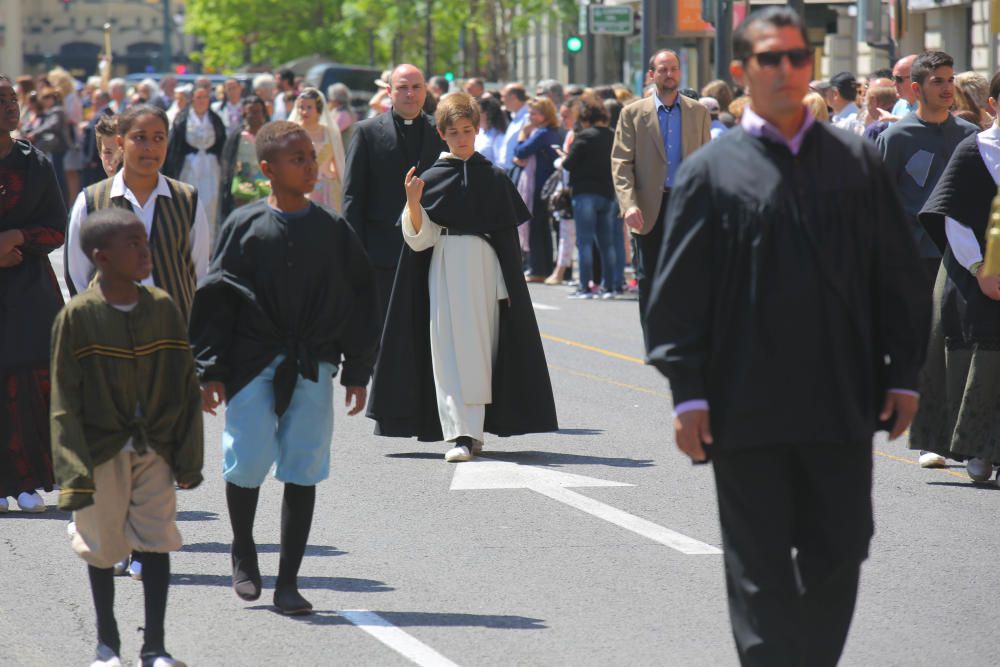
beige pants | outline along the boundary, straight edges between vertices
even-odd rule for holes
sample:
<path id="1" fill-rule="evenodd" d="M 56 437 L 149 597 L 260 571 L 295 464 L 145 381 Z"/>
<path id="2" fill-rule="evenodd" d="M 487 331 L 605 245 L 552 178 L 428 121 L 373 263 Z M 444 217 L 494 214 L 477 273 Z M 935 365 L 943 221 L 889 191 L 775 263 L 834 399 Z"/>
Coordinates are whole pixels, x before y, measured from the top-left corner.
<path id="1" fill-rule="evenodd" d="M 97 466 L 94 471 L 95 493 L 94 504 L 75 512 L 76 532 L 72 540 L 73 549 L 89 564 L 99 568 L 110 568 L 134 550 L 162 553 L 180 550 L 182 542 L 176 523 L 176 496 L 172 471 L 166 461 L 149 448 L 144 455 L 124 450 L 111 459 Z"/>

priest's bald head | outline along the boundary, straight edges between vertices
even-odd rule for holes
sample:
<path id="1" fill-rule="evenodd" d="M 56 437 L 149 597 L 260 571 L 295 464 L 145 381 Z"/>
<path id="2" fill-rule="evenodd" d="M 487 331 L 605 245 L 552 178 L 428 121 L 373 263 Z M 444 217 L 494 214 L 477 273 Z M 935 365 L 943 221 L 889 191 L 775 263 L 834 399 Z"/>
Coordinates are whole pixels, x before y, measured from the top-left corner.
<path id="1" fill-rule="evenodd" d="M 394 69 L 390 76 L 388 91 L 394 111 L 401 117 L 405 119 L 413 119 L 420 115 L 426 99 L 427 89 L 424 75 L 420 69 L 410 64 L 401 64 Z"/>

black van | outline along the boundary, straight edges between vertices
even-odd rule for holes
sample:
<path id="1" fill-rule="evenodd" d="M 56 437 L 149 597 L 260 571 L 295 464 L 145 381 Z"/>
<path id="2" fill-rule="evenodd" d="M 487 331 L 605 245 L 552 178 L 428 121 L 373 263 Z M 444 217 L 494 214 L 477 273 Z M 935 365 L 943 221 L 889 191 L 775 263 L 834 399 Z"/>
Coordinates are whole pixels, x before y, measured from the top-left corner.
<path id="1" fill-rule="evenodd" d="M 381 76 L 382 71 L 373 67 L 332 63 L 316 64 L 308 70 L 305 79 L 306 85 L 317 88 L 325 95 L 330 85 L 337 83 L 345 84 L 353 93 L 366 93 L 374 94 L 378 89 L 374 81 Z"/>

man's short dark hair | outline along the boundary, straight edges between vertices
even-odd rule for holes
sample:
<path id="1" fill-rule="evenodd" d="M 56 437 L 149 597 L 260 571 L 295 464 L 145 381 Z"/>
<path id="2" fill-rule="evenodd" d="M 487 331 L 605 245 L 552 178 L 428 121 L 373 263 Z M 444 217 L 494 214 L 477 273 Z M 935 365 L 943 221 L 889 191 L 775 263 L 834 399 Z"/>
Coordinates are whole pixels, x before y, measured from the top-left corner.
<path id="1" fill-rule="evenodd" d="M 750 33 L 755 26 L 762 23 L 776 28 L 791 27 L 800 30 L 804 45 L 808 48 L 809 43 L 806 25 L 802 17 L 792 9 L 786 6 L 773 6 L 753 12 L 737 26 L 732 36 L 733 50 L 733 58 L 738 61 L 745 62 L 753 55 L 753 37 Z"/>
<path id="2" fill-rule="evenodd" d="M 922 86 L 928 77 L 932 75 L 934 71 L 941 67 L 954 67 L 954 60 L 950 55 L 942 51 L 929 51 L 919 54 L 912 64 L 910 75 L 912 81 Z"/>
<path id="3" fill-rule="evenodd" d="M 672 55 L 679 61 L 679 57 L 676 51 L 669 49 L 661 49 L 652 54 L 648 62 L 648 70 L 652 72 L 655 68 L 655 62 L 658 57 L 664 54 L 668 54 Z"/>
<path id="4" fill-rule="evenodd" d="M 528 94 L 523 84 L 515 83 L 507 85 L 507 91 L 515 96 L 520 101 L 525 103 L 528 99 Z"/>
<path id="5" fill-rule="evenodd" d="M 447 92 L 450 88 L 450 84 L 446 78 L 442 76 L 433 76 L 428 80 L 428 85 L 434 87 L 439 88 Z"/>
<path id="6" fill-rule="evenodd" d="M 123 208 L 109 207 L 94 212 L 87 216 L 81 224 L 80 233 L 80 245 L 87 257 L 91 257 L 94 251 L 107 248 L 114 236 L 129 226 L 143 223 L 132 211 Z"/>
<path id="7" fill-rule="evenodd" d="M 286 82 L 294 86 L 295 80 L 295 74 L 293 70 L 286 68 L 282 68 L 277 71 L 276 76 L 278 80 Z"/>
<path id="8" fill-rule="evenodd" d="M 882 68 L 874 71 L 869 78 L 869 80 L 881 78 L 892 80 L 893 76 L 892 70 L 889 68 Z"/>
<path id="9" fill-rule="evenodd" d="M 840 72 L 830 78 L 830 83 L 833 88 L 837 90 L 841 97 L 846 100 L 854 100 L 857 95 L 857 81 L 853 73 L 846 72 Z"/>
<path id="10" fill-rule="evenodd" d="M 289 141 L 300 136 L 309 139 L 309 135 L 302 126 L 292 122 L 279 120 L 266 123 L 258 132 L 255 138 L 255 148 L 258 161 L 270 161 L 275 159 L 282 149 L 286 147 Z"/>

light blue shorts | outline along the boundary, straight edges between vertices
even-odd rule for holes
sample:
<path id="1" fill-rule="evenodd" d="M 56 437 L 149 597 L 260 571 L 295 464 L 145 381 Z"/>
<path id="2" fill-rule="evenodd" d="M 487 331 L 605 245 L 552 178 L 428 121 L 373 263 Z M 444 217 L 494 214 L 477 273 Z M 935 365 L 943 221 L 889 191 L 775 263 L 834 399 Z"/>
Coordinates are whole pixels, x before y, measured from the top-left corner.
<path id="1" fill-rule="evenodd" d="M 244 488 L 257 488 L 264 482 L 271 467 L 275 466 L 274 477 L 280 481 L 306 486 L 315 485 L 329 476 L 331 443 L 333 432 L 333 375 L 337 368 L 332 363 L 320 362 L 318 382 L 312 382 L 298 376 L 291 402 L 285 413 L 279 418 L 274 411 L 274 374 L 284 357 L 280 355 L 254 379 L 227 401 L 225 429 L 222 435 L 224 480 Z"/>

